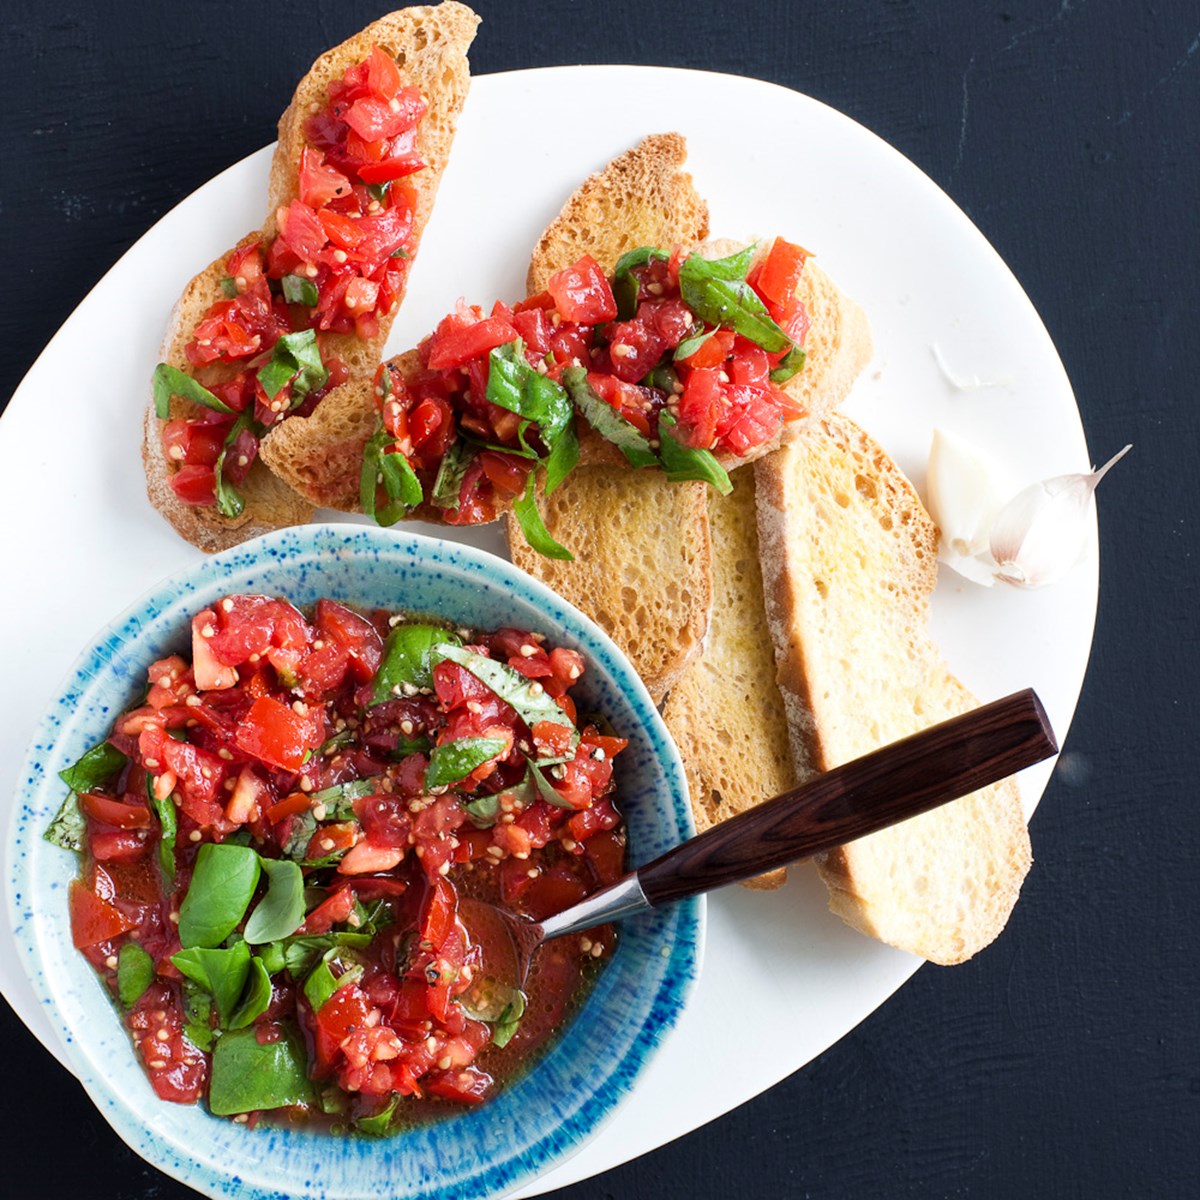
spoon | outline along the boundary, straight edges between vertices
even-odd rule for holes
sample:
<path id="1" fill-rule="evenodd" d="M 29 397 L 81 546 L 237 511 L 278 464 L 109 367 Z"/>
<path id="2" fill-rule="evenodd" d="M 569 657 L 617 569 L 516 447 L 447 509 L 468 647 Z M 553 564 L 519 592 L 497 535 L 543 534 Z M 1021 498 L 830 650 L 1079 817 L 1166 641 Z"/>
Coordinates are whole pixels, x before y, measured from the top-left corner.
<path id="1" fill-rule="evenodd" d="M 471 898 L 460 901 L 467 929 L 483 925 L 506 932 L 513 945 L 515 972 L 493 972 L 494 977 L 524 985 L 533 955 L 542 943 L 731 884 L 870 834 L 954 800 L 1055 754 L 1059 746 L 1037 694 L 1027 689 L 931 727 L 829 771 L 688 840 L 580 902 L 540 922 Z"/>

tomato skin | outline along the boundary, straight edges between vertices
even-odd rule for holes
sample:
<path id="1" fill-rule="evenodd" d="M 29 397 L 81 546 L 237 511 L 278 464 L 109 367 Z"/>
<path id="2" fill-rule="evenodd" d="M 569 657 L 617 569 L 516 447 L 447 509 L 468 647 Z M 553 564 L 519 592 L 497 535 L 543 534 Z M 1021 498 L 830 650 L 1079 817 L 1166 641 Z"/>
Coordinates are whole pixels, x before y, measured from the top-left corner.
<path id="1" fill-rule="evenodd" d="M 236 743 L 243 752 L 270 766 L 297 772 L 304 764 L 309 753 L 317 749 L 323 743 L 323 728 L 319 729 L 311 715 L 302 715 L 289 706 L 269 696 L 257 698 L 237 728 Z"/>
<path id="2" fill-rule="evenodd" d="M 444 370 L 464 365 L 468 361 L 486 354 L 492 349 L 515 340 L 517 333 L 511 322 L 501 317 L 490 317 L 468 322 L 465 318 L 453 316 L 445 319 L 439 326 L 430 344 L 427 363 L 431 370 Z"/>
<path id="3" fill-rule="evenodd" d="M 80 793 L 78 797 L 79 806 L 83 812 L 97 822 L 123 829 L 144 829 L 150 827 L 151 821 L 149 809 L 143 804 L 128 804 L 97 793 Z"/>
<path id="4" fill-rule="evenodd" d="M 679 406 L 679 421 L 686 445 L 699 449 L 711 448 L 715 440 L 719 413 L 723 403 L 718 372 L 714 369 L 693 370 L 686 382 Z"/>
<path id="5" fill-rule="evenodd" d="M 565 320 L 581 324 L 597 324 L 614 319 L 619 314 L 608 278 L 595 259 L 586 254 L 574 264 L 552 275 L 548 281 L 547 288 L 561 316 Z"/>
<path id="6" fill-rule="evenodd" d="M 134 927 L 135 922 L 120 911 L 109 900 L 101 897 L 78 880 L 72 880 L 69 890 L 70 921 L 73 941 L 78 950 L 117 937 Z"/>
<path id="7" fill-rule="evenodd" d="M 426 1090 L 442 1098 L 475 1105 L 483 1101 L 494 1081 L 491 1076 L 477 1067 L 472 1066 L 461 1070 L 450 1070 L 429 1075 L 422 1082 Z"/>
<path id="8" fill-rule="evenodd" d="M 758 292 L 768 304 L 782 305 L 794 297 L 808 254 L 800 247 L 776 237 L 758 275 L 756 282 Z"/>
<path id="9" fill-rule="evenodd" d="M 199 466 L 185 465 L 169 477 L 168 482 L 177 499 L 186 505 L 197 507 L 210 506 L 214 504 L 216 487 L 214 471 L 211 466 Z"/>

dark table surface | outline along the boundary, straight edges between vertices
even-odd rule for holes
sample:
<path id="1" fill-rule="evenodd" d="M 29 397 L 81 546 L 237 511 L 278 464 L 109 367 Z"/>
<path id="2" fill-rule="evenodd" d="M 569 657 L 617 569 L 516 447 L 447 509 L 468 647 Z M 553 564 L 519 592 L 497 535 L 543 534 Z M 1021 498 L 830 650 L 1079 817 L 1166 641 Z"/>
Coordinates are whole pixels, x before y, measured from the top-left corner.
<path id="1" fill-rule="evenodd" d="M 951 195 L 1009 263 L 1046 323 L 1075 387 L 1089 441 L 1100 454 L 1131 441 L 1136 451 L 1103 489 L 1101 600 L 1091 667 L 1066 749 L 1072 770 L 1058 770 L 1032 823 L 1036 863 L 1006 934 L 978 959 L 953 970 L 928 967 L 841 1043 L 762 1097 L 660 1151 L 561 1193 L 572 1200 L 624 1197 L 1080 1197 L 1191 1196 L 1200 1172 L 1200 1022 L 1197 1018 L 1200 832 L 1195 775 L 1197 433 L 1198 206 L 1200 202 L 1200 11 L 1192 1 L 1051 0 L 831 3 L 616 0 L 598 3 L 478 0 L 485 20 L 471 57 L 477 73 L 573 62 L 635 62 L 711 69 L 763 77 L 815 96 L 856 119 L 901 150 Z M 0 290 L 0 400 L 8 398 L 37 352 L 104 271 L 166 210 L 218 171 L 272 139 L 278 114 L 311 58 L 379 15 L 377 2 L 151 4 L 6 0 L 0 78 L 0 255 L 8 285 Z M 6 1084 L 0 1090 L 0 1123 L 8 1150 L 1 1192 L 18 1200 L 77 1193 L 104 1200 L 193 1195 L 142 1163 L 121 1144 L 70 1077 L 1 1004 Z M 46 397 L 48 438 L 54 436 L 54 397 Z"/>

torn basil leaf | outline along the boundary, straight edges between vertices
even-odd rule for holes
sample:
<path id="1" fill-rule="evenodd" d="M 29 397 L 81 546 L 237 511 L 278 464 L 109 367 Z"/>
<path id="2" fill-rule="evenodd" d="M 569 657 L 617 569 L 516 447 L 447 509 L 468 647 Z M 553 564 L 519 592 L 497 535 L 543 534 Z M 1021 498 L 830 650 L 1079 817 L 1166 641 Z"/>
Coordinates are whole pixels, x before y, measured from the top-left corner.
<path id="1" fill-rule="evenodd" d="M 164 892 L 170 894 L 174 889 L 176 870 L 175 852 L 177 829 L 177 815 L 174 803 L 169 795 L 160 800 L 155 797 L 153 787 L 153 776 L 147 771 L 146 786 L 149 802 L 159 821 L 160 827 L 160 836 L 158 850 L 159 867 L 163 878 Z"/>
<path id="2" fill-rule="evenodd" d="M 514 709 L 531 730 L 539 722 L 546 721 L 569 728 L 571 734 L 571 746 L 577 746 L 579 738 L 578 731 L 558 703 L 537 684 L 507 665 L 467 649 L 444 643 L 436 646 L 435 653 L 439 659 L 448 659 L 467 669 Z"/>
<path id="3" fill-rule="evenodd" d="M 255 1031 L 249 1028 L 227 1033 L 217 1041 L 213 1050 L 209 1096 L 209 1108 L 216 1116 L 226 1116 L 308 1102 L 312 1097 L 312 1089 L 307 1073 L 307 1056 L 302 1036 L 294 1027 L 285 1027 L 282 1037 L 273 1042 L 259 1043 Z"/>
<path id="4" fill-rule="evenodd" d="M 508 744 L 507 739 L 484 737 L 470 737 L 444 743 L 433 748 L 425 775 L 425 786 L 430 789 L 456 783 L 464 778 L 477 768 L 504 751 Z"/>
<path id="5" fill-rule="evenodd" d="M 291 860 L 263 858 L 260 864 L 268 879 L 267 892 L 251 914 L 245 926 L 245 939 L 251 946 L 272 942 L 295 933 L 305 916 L 303 875 L 298 865 Z"/>
<path id="6" fill-rule="evenodd" d="M 122 1005 L 127 1008 L 133 1006 L 154 980 L 156 974 L 154 960 L 146 950 L 136 942 L 129 941 L 122 946 L 118 955 L 117 978 L 118 997 Z"/>
<path id="7" fill-rule="evenodd" d="M 537 425 L 540 437 L 547 450 L 551 450 L 570 420 L 572 413 L 571 400 L 562 386 L 530 366 L 525 356 L 523 342 L 518 338 L 513 342 L 493 348 L 489 355 L 489 367 L 486 397 L 488 401 L 524 417 Z"/>
<path id="8" fill-rule="evenodd" d="M 546 476 L 545 485 L 545 495 L 551 495 L 576 466 L 580 456 L 580 447 L 573 419 L 568 421 L 545 461 Z"/>
<path id="9" fill-rule="evenodd" d="M 285 335 L 279 338 L 272 349 L 270 360 L 257 373 L 257 378 L 270 400 L 274 400 L 280 391 L 291 382 L 292 386 L 291 401 L 294 408 L 306 395 L 327 383 L 328 374 L 321 357 L 315 330 L 307 329 Z"/>
<path id="10" fill-rule="evenodd" d="M 190 980 L 185 978 L 183 985 L 184 1027 L 184 1034 L 193 1045 L 204 1052 L 211 1051 L 214 1039 L 211 1022 L 213 1001 L 211 994 Z"/>
<path id="11" fill-rule="evenodd" d="M 60 772 L 58 777 L 74 792 L 90 792 L 107 782 L 128 762 L 128 756 L 107 742 L 101 742 L 87 751 L 76 763 Z"/>
<path id="12" fill-rule="evenodd" d="M 234 410 L 196 380 L 177 368 L 166 363 L 158 363 L 153 374 L 153 392 L 156 416 L 164 421 L 170 417 L 170 400 L 173 395 L 222 413 L 233 414 Z"/>
<path id="13" fill-rule="evenodd" d="M 461 489 L 467 470 L 475 456 L 475 450 L 468 442 L 460 438 L 448 449 L 441 462 L 435 479 L 431 498 L 433 504 L 441 508 L 455 510 L 459 509 Z"/>
<path id="14" fill-rule="evenodd" d="M 597 395 L 588 382 L 586 368 L 572 367 L 564 371 L 562 378 L 574 404 L 596 432 L 620 449 L 630 463 L 636 467 L 650 467 L 658 465 L 658 459 L 647 438 L 611 406 Z"/>
<path id="15" fill-rule="evenodd" d="M 244 500 L 235 487 L 225 478 L 224 467 L 227 454 L 242 431 L 254 425 L 252 406 L 239 416 L 228 432 L 214 467 L 216 506 L 222 515 L 231 518 L 239 517 L 244 509 Z"/>
<path id="16" fill-rule="evenodd" d="M 171 962 L 182 974 L 213 996 L 221 1023 L 227 1024 L 234 1013 L 245 986 L 250 970 L 251 957 L 249 947 L 243 940 L 228 948 L 211 948 L 195 947 L 181 950 L 172 956 Z"/>
<path id="17" fill-rule="evenodd" d="M 643 246 L 627 252 L 618 260 L 613 274 L 612 289 L 618 308 L 618 319 L 623 320 L 631 320 L 636 314 L 638 290 L 638 279 L 632 272 L 634 268 L 645 266 L 653 260 L 665 261 L 670 257 L 667 252 L 653 247 Z"/>
<path id="18" fill-rule="evenodd" d="M 360 779 L 337 784 L 310 794 L 311 806 L 324 805 L 326 810 L 325 819 L 340 821 L 352 819 L 355 815 L 353 807 L 353 800 L 374 794 L 378 789 L 374 779 Z"/>
<path id="19" fill-rule="evenodd" d="M 358 1131 L 369 1136 L 378 1137 L 387 1136 L 399 1099 L 398 1095 L 393 1095 L 388 1104 L 380 1111 L 368 1117 L 360 1117 L 355 1121 L 355 1126 Z"/>
<path id="20" fill-rule="evenodd" d="M 794 345 L 770 373 L 769 377 L 771 382 L 779 384 L 787 382 L 804 367 L 806 359 L 806 352 L 798 346 Z"/>
<path id="21" fill-rule="evenodd" d="M 695 353 L 718 331 L 715 327 L 683 340 L 676 348 L 673 355 L 673 361 L 678 362 L 685 360 Z"/>
<path id="22" fill-rule="evenodd" d="M 732 484 L 727 473 L 710 451 L 686 447 L 675 438 L 676 421 L 665 411 L 660 414 L 659 423 L 660 451 L 663 466 L 668 479 L 673 482 L 698 480 L 711 484 L 721 495 L 728 495 L 732 490 Z"/>
<path id="23" fill-rule="evenodd" d="M 69 851 L 83 851 L 86 834 L 86 820 L 79 808 L 77 793 L 72 790 L 63 802 L 58 812 L 44 833 L 45 840 L 56 846 Z"/>
<path id="24" fill-rule="evenodd" d="M 271 981 L 265 965 L 259 957 L 251 957 L 247 983 L 241 999 L 227 1022 L 229 1029 L 234 1030 L 243 1028 L 251 1024 L 268 1009 L 272 1001 L 273 991 Z"/>
<path id="25" fill-rule="evenodd" d="M 492 1043 L 500 1049 L 509 1043 L 517 1031 L 526 1006 L 525 996 L 521 991 L 517 990 L 513 993 L 512 998 L 493 1027 L 492 1036 Z"/>
<path id="26" fill-rule="evenodd" d="M 555 807 L 567 809 L 574 808 L 550 783 L 539 768 L 530 761 L 528 771 L 529 777 L 535 786 L 538 793 L 545 802 Z"/>
<path id="27" fill-rule="evenodd" d="M 502 810 L 502 802 L 507 798 L 514 810 L 527 808 L 537 800 L 538 792 L 528 771 L 519 783 L 498 793 L 483 796 L 465 805 L 464 809 L 472 823 L 478 828 L 489 828 L 495 825 Z"/>
<path id="28" fill-rule="evenodd" d="M 536 470 L 529 472 L 524 493 L 513 501 L 513 510 L 523 534 L 531 548 L 546 558 L 569 561 L 575 561 L 572 552 L 554 539 L 547 529 L 537 505 L 536 494 Z"/>
<path id="29" fill-rule="evenodd" d="M 282 293 L 286 302 L 302 304 L 310 308 L 315 307 L 319 302 L 319 292 L 314 282 L 309 278 L 293 274 L 289 274 L 282 277 L 281 282 Z"/>
<path id="30" fill-rule="evenodd" d="M 237 297 L 239 293 L 235 279 L 231 276 L 225 276 L 220 281 L 220 286 L 222 291 L 226 298 L 233 299 Z"/>
<path id="31" fill-rule="evenodd" d="M 197 855 L 192 880 L 180 909 L 179 933 L 182 947 L 218 947 L 240 923 L 253 896 L 261 873 L 260 857 L 253 849 L 227 843 L 203 843 Z"/>
<path id="32" fill-rule="evenodd" d="M 707 260 L 693 253 L 680 265 L 679 280 L 681 298 L 697 317 L 709 324 L 732 329 L 771 353 L 791 348 L 792 342 L 769 314 L 765 305 L 744 279 L 752 261 L 754 247 L 750 246 L 727 259 Z"/>
<path id="33" fill-rule="evenodd" d="M 360 502 L 363 511 L 381 526 L 391 526 L 423 501 L 423 489 L 414 470 L 403 454 L 387 450 L 394 442 L 383 428 L 381 421 L 376 433 L 364 446 L 362 468 L 360 478 Z M 382 508 L 378 507 L 378 488 L 382 483 L 387 499 Z"/>
<path id="34" fill-rule="evenodd" d="M 416 623 L 403 623 L 392 627 L 385 642 L 379 668 L 373 682 L 372 705 L 395 699 L 405 694 L 412 695 L 421 689 L 433 687 L 433 667 L 437 661 L 433 653 L 435 647 L 445 642 L 457 646 L 462 644 L 457 635 L 443 627 Z"/>

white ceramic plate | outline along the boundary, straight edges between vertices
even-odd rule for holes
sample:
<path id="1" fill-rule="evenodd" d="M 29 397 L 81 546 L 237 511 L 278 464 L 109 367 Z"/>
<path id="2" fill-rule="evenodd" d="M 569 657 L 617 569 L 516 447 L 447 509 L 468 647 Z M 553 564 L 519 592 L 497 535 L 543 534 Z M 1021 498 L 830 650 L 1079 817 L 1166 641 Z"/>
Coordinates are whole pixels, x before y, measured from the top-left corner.
<path id="1" fill-rule="evenodd" d="M 824 268 L 869 314 L 877 352 L 846 408 L 888 448 L 920 487 L 932 429 L 942 424 L 988 446 L 1026 482 L 1090 465 L 1069 381 L 1038 316 L 1008 269 L 961 211 L 913 165 L 862 127 L 810 98 L 760 81 L 687 71 L 614 66 L 536 70 L 477 78 L 390 350 L 414 345 L 462 294 L 479 303 L 522 295 L 529 249 L 580 179 L 648 133 L 679 129 L 689 140 L 691 172 L 710 205 L 713 234 L 737 237 L 781 233 L 814 250 Z M 17 686 L 0 690 L 0 817 L 8 818 L 18 767 L 35 724 L 74 658 L 95 629 L 156 581 L 200 554 L 176 536 L 145 499 L 140 453 L 141 415 L 167 314 L 189 277 L 262 221 L 269 152 L 264 150 L 231 167 L 170 212 L 123 257 L 76 310 L 30 371 L 0 422 L 0 511 L 22 517 L 5 524 L 6 587 L 0 593 L 0 660 Z M 710 900 L 707 960 L 691 1007 L 632 1099 L 596 1141 L 525 1194 L 562 1186 L 640 1155 L 728 1111 L 804 1065 L 861 1021 L 914 972 L 919 961 L 854 934 L 826 912 L 824 889 L 809 870 L 797 869 L 779 893 L 727 890 Z M 984 700 L 1030 685 L 1039 691 L 1061 740 L 1066 733 L 1084 676 L 1096 608 L 1097 564 L 1094 534 L 1085 558 L 1066 581 L 1040 594 L 974 587 L 945 574 L 934 603 L 934 629 L 958 675 Z M 62 1052 L 19 967 L 9 928 L 0 928 L 0 990 L 28 1025 L 56 1056 Z M 1030 811 L 1049 779 L 1050 763 L 1024 773 L 1021 788 Z M 498 526 L 463 532 L 463 540 L 504 554 Z M 997 385 L 961 391 L 939 366 L 934 346 L 953 372 Z M 747 1012 L 754 1012 L 755 1038 L 729 1036 Z M 512 139 L 533 117 L 538 136 Z"/>

